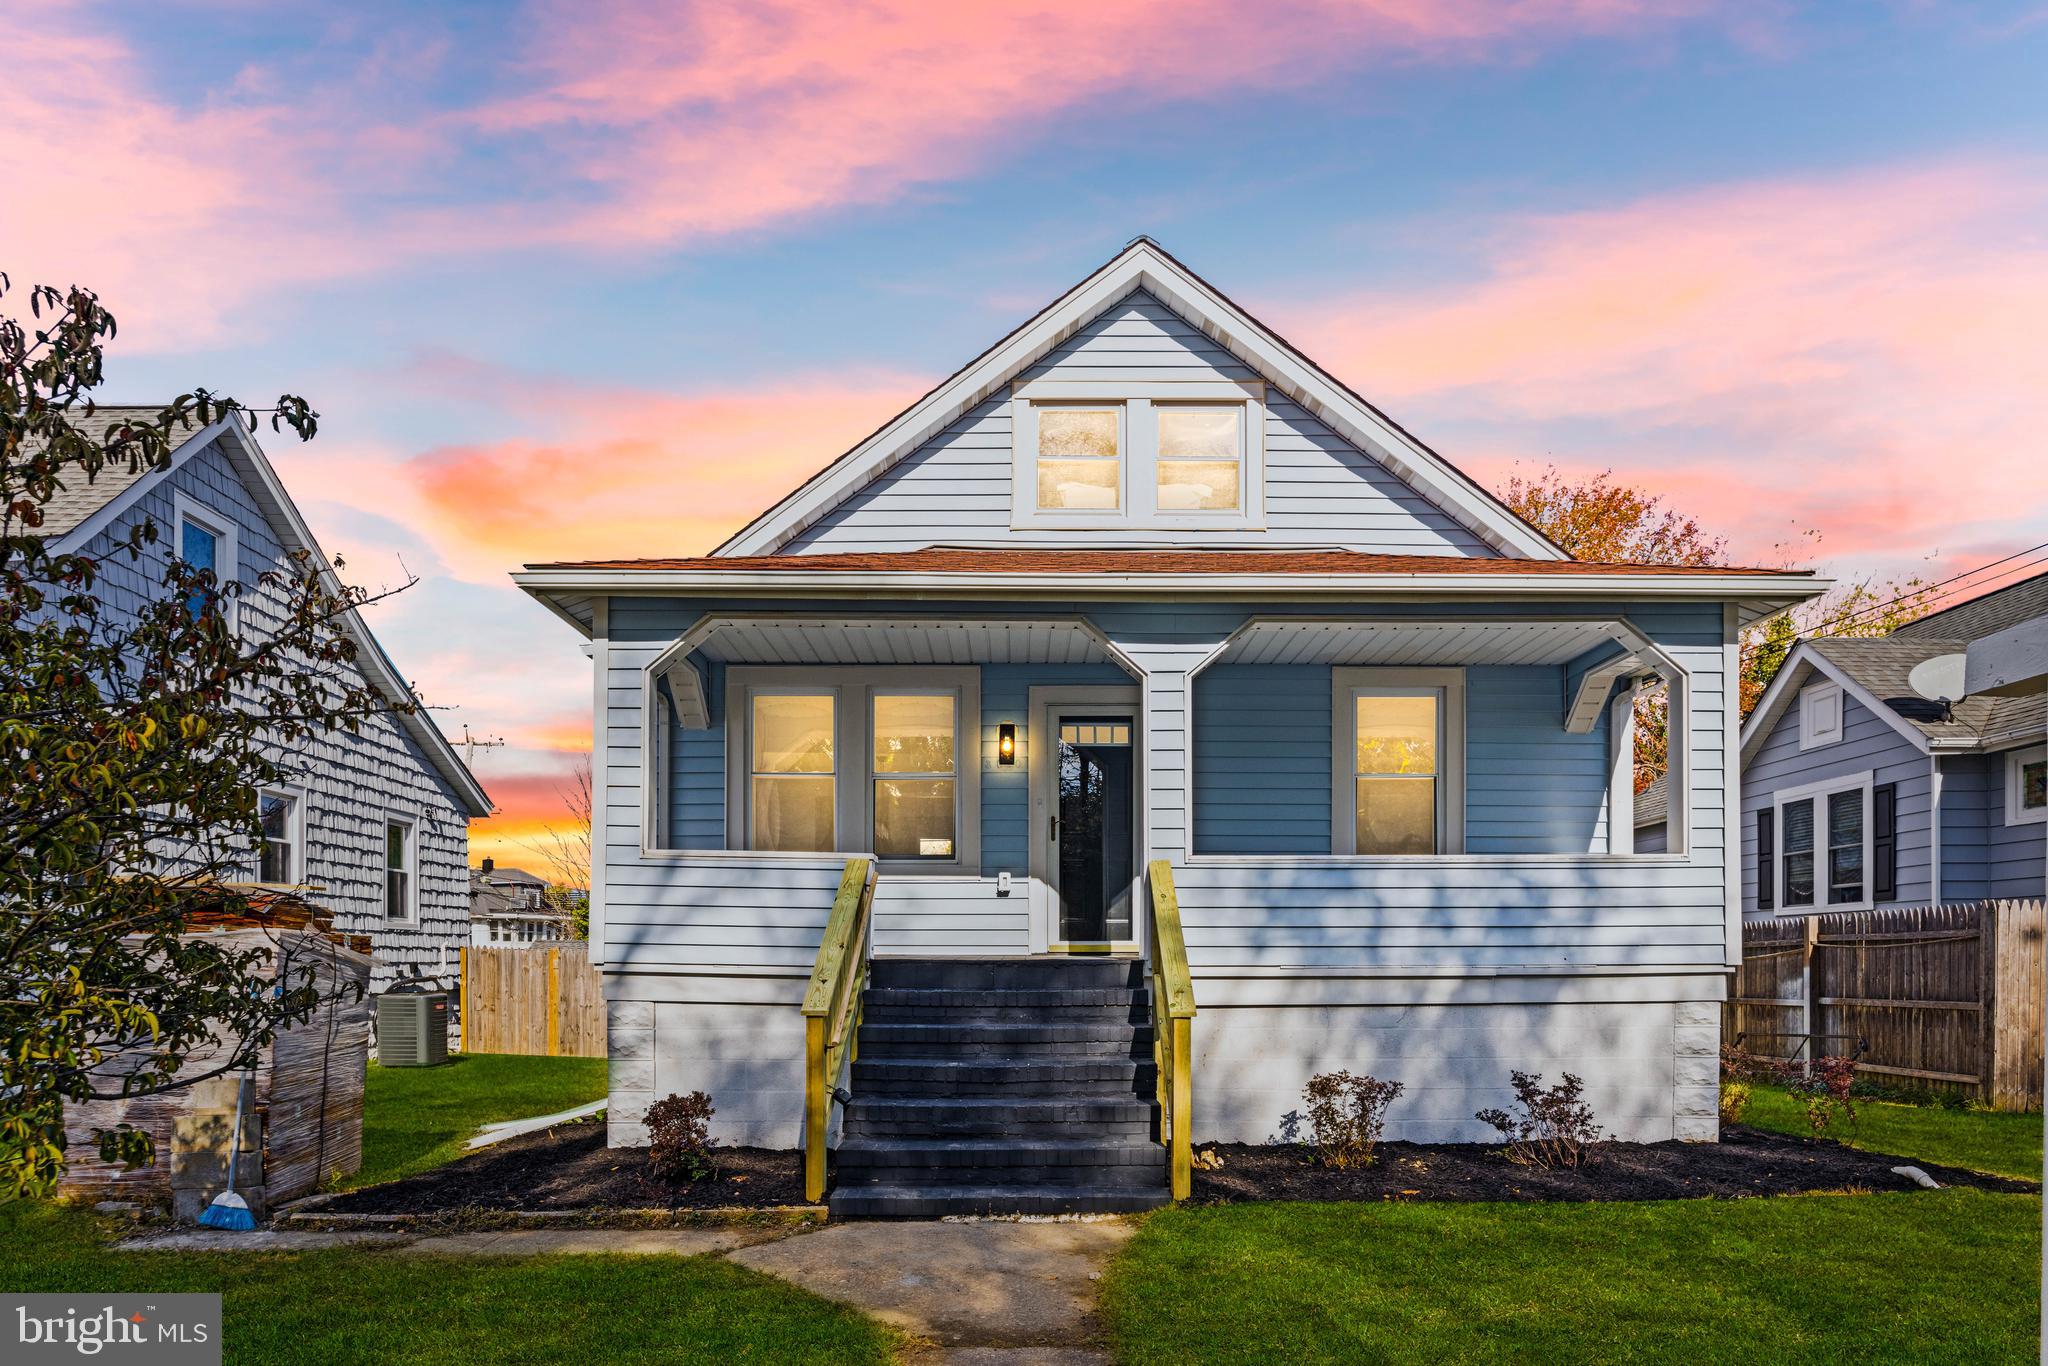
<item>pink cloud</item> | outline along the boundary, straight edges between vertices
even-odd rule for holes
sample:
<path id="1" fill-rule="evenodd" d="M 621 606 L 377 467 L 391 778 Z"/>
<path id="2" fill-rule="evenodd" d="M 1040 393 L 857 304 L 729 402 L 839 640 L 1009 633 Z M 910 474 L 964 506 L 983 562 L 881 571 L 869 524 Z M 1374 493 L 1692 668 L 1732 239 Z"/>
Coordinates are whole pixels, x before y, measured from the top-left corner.
<path id="1" fill-rule="evenodd" d="M 0 222 L 0 256 L 16 279 L 90 283 L 118 308 L 131 348 L 160 351 L 245 327 L 236 310 L 282 286 L 343 279 L 450 254 L 539 246 L 664 248 L 899 194 L 983 167 L 1035 141 L 1048 120 L 1090 104 L 1180 102 L 1320 79 L 1368 64 L 1509 61 L 1577 35 L 1652 33 L 1707 7 L 1704 0 L 1293 0 L 1275 6 L 1048 0 L 1023 8 L 899 0 L 673 4 L 644 0 L 534 0 L 518 23 L 524 57 L 487 75 L 484 94 L 450 108 L 434 85 L 446 42 L 433 31 L 396 31 L 313 80 L 256 63 L 212 82 L 159 72 L 94 14 L 61 0 L 28 0 L 0 12 L 0 50 L 9 53 L 8 117 L 0 126 L 0 179 L 14 194 Z"/>
<path id="2" fill-rule="evenodd" d="M 478 109 L 475 122 L 486 131 L 539 133 L 599 195 L 594 205 L 556 220 L 555 229 L 574 239 L 659 244 L 747 228 L 844 204 L 882 202 L 913 186 L 955 177 L 1029 141 L 1045 120 L 1096 101 L 1154 103 L 1311 82 L 1366 63 L 1478 62 L 1506 59 L 1564 37 L 1645 31 L 1703 9 L 1695 0 L 1298 0 L 1271 6 L 1168 0 L 1044 0 L 1028 6 L 964 5 L 945 0 L 876 0 L 853 6 L 826 0 L 703 4 L 682 13 L 660 0 L 544 0 L 533 10 L 535 88 Z"/>
<path id="3" fill-rule="evenodd" d="M 2048 428 L 2048 338 L 2039 321 L 2048 311 L 2048 186 L 2037 163 L 1967 162 L 1800 181 L 1752 182 L 1653 197 L 1619 207 L 1509 221 L 1481 234 L 1475 279 L 1426 289 L 1369 292 L 1298 309 L 1288 325 L 1308 349 L 1457 455 L 1464 441 L 1475 472 L 1498 477 L 1513 458 L 1619 469 L 1671 490 L 1674 501 L 1728 531 L 1745 554 L 1760 555 L 1796 521 L 1823 530 L 1826 555 L 1915 557 L 1957 543 L 2005 544 L 2048 516 L 2040 433 Z"/>

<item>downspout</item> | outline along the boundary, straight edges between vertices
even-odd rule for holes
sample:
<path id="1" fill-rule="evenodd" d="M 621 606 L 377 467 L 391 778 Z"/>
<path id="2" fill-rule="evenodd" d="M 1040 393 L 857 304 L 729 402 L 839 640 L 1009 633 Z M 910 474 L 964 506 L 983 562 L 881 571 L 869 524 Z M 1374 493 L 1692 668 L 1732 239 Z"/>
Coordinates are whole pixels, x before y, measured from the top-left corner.
<path id="1" fill-rule="evenodd" d="M 1942 824 L 1942 801 L 1944 793 L 1943 772 L 1939 753 L 1929 753 L 1930 774 L 1930 876 L 1929 903 L 1937 906 L 1942 904 L 1941 878 L 1942 864 L 1941 828 Z M 1894 859 L 1897 855 L 1897 840 L 1895 830 L 1893 843 Z M 1896 803 L 1893 816 L 1896 821 Z"/>

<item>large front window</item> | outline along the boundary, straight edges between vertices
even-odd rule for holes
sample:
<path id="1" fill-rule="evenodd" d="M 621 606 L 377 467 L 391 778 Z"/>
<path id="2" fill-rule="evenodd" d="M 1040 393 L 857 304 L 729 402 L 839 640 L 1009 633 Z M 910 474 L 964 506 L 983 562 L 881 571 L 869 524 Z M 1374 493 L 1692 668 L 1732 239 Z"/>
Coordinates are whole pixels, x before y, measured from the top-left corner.
<path id="1" fill-rule="evenodd" d="M 951 694 L 894 694 L 877 692 L 873 696 L 872 725 L 874 850 L 880 858 L 953 859 L 956 833 L 957 698 Z"/>
<path id="2" fill-rule="evenodd" d="M 732 809 L 743 818 L 734 822 L 735 847 L 778 853 L 870 852 L 887 861 L 964 867 L 976 862 L 977 757 L 978 673 L 970 668 L 936 665 L 928 667 L 826 667 L 815 669 L 740 666 L 729 677 L 731 714 L 739 721 L 729 747 Z"/>
<path id="3" fill-rule="evenodd" d="M 756 693 L 752 710 L 750 847 L 770 851 L 828 851 L 835 848 L 835 693 Z"/>

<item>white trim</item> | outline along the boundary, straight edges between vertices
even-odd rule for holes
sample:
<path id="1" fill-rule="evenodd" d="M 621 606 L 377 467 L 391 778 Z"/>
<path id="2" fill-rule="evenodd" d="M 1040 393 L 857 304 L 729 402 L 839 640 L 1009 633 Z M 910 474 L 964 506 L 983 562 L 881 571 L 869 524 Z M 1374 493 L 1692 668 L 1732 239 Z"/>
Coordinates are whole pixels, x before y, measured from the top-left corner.
<path id="1" fill-rule="evenodd" d="M 1012 431 L 1011 524 L 1013 528 L 1097 528 L 1129 525 L 1133 518 L 1132 405 L 1119 398 L 1028 400 L 1019 398 L 1012 401 Z M 1062 410 L 1111 411 L 1116 423 L 1117 500 L 1111 508 L 1047 509 L 1037 505 L 1037 473 L 1040 411 L 1047 408 Z M 1107 463 L 1110 457 L 1091 457 Z"/>
<path id="2" fill-rule="evenodd" d="M 163 468 L 144 472 L 135 482 L 119 492 L 95 512 L 58 538 L 52 550 L 53 555 L 75 553 L 96 536 L 107 529 L 158 482 L 176 471 L 215 441 L 239 425 L 233 415 L 229 415 L 198 431 L 175 447 Z"/>
<path id="3" fill-rule="evenodd" d="M 1744 723 L 1741 732 L 1741 760 L 1746 768 L 1804 685 L 1803 669 L 1821 673 L 1841 686 L 1846 694 L 1909 741 L 1922 753 L 1933 753 L 1933 748 L 1926 734 L 1885 705 L 1856 679 L 1803 641 L 1785 659 L 1766 691 Z"/>
<path id="4" fill-rule="evenodd" d="M 420 819 L 414 814 L 388 810 L 384 813 L 379 843 L 380 918 L 383 925 L 420 925 L 419 846 Z M 405 830 L 403 871 L 406 877 L 406 904 L 403 915 L 394 915 L 389 904 L 389 844 L 390 830 L 395 825 Z"/>
<path id="5" fill-rule="evenodd" d="M 609 814 L 609 600 L 601 596 L 594 600 L 591 651 L 592 672 L 591 689 L 593 712 L 592 792 L 593 796 L 590 884 L 588 890 L 588 948 L 593 966 L 605 967 L 607 858 L 610 819 Z"/>
<path id="6" fill-rule="evenodd" d="M 183 559 L 183 527 L 190 522 L 216 539 L 216 562 L 214 571 L 220 592 L 219 600 L 222 616 L 229 630 L 233 631 L 238 624 L 240 590 L 233 594 L 225 592 L 227 584 L 243 584 L 240 567 L 238 530 L 233 520 L 180 490 L 173 490 L 173 513 L 167 552 L 167 568 L 169 559 Z"/>
<path id="7" fill-rule="evenodd" d="M 955 747 L 956 777 L 955 854 L 951 859 L 876 859 L 879 872 L 889 876 L 976 876 L 980 873 L 982 745 L 979 665 L 726 666 L 725 753 L 726 842 L 729 849 L 758 857 L 785 852 L 812 859 L 825 852 L 862 853 L 873 849 L 873 812 L 870 744 L 872 697 L 877 692 L 950 692 L 957 696 Z M 752 696 L 761 693 L 833 694 L 835 717 L 835 851 L 746 851 Z M 652 833 L 643 822 L 642 853 L 655 853 Z"/>
<path id="8" fill-rule="evenodd" d="M 2021 775 L 2024 766 L 2030 763 L 2048 761 L 2048 746 L 2035 745 L 2027 748 L 2007 752 L 2004 759 L 2005 789 L 2005 825 L 2012 826 L 2048 822 L 2048 807 L 2027 809 L 2021 805 Z"/>
<path id="9" fill-rule="evenodd" d="M 1722 795 L 1722 851 L 1725 885 L 1725 964 L 1732 972 L 1740 969 L 1742 958 L 1743 891 L 1743 837 L 1742 766 L 1736 758 L 1740 751 L 1741 622 L 1735 604 L 1724 605 L 1720 710 L 1724 718 L 1721 754 L 1723 788 Z M 1671 777 L 1666 773 L 1667 812 L 1672 798 Z M 1667 844 L 1671 828 L 1667 814 Z"/>
<path id="10" fill-rule="evenodd" d="M 1929 754 L 1928 758 L 1930 777 L 1929 837 L 1930 845 L 1929 874 L 1930 879 L 1929 904 L 1942 905 L 1941 881 L 1943 853 L 1942 836 L 1943 804 L 1945 788 L 1945 776 L 1940 755 Z M 1893 816 L 1896 824 L 1896 804 Z"/>
<path id="11" fill-rule="evenodd" d="M 1633 855 L 1635 851 L 1636 826 L 1634 816 L 1634 712 L 1636 689 L 1630 686 L 1615 697 L 1608 706 L 1607 853 L 1619 855 Z"/>
<path id="12" fill-rule="evenodd" d="M 1808 685 L 1799 691 L 1798 747 L 1802 752 L 1840 743 L 1845 736 L 1845 705 L 1843 688 L 1837 683 L 1828 681 Z"/>
<path id="13" fill-rule="evenodd" d="M 1779 917 L 1798 918 L 1841 911 L 1867 910 L 1874 907 L 1874 829 L 1873 810 L 1874 770 L 1868 770 L 1771 792 L 1773 817 L 1773 867 L 1774 907 Z M 1851 790 L 1862 795 L 1863 895 L 1857 902 L 1836 903 L 1828 901 L 1829 879 L 1827 797 Z M 1786 904 L 1783 864 L 1789 850 L 1783 807 L 1802 800 L 1813 801 L 1813 902 L 1792 907 Z"/>
<path id="14" fill-rule="evenodd" d="M 1134 839 L 1132 928 L 1134 939 L 1113 944 L 1114 951 L 1139 951 L 1145 938 L 1146 917 L 1140 913 L 1148 835 L 1146 821 L 1149 780 L 1147 754 L 1144 744 L 1143 686 L 1135 681 L 1129 684 L 1030 685 L 1027 689 L 1027 721 L 1018 739 L 1027 751 L 1027 863 L 1029 890 L 1029 941 L 1032 954 L 1052 953 L 1062 943 L 1054 935 L 1059 907 L 1054 882 L 1050 827 L 1053 786 L 1051 764 L 1057 745 L 1036 743 L 1040 738 L 1056 735 L 1057 714 L 1067 711 L 1129 709 L 1133 720 L 1133 835 Z"/>
<path id="15" fill-rule="evenodd" d="M 1105 265 L 718 547 L 715 555 L 772 554 L 852 494 L 1051 351 L 1120 299 L 1142 289 L 1264 375 L 1265 379 L 1486 542 L 1512 556 L 1547 560 L 1567 558 L 1562 551 L 1454 467 L 1317 367 L 1146 238 L 1138 238 Z"/>
<path id="16" fill-rule="evenodd" d="M 260 824 L 260 802 L 266 795 L 284 798 L 289 804 L 288 822 L 289 826 L 288 839 L 292 851 L 286 879 L 280 886 L 301 886 L 306 884 L 308 862 L 306 842 L 307 818 L 307 795 L 304 789 L 294 785 L 276 784 L 257 788 Z M 256 852 L 256 879 L 261 882 L 261 837 Z"/>
<path id="17" fill-rule="evenodd" d="M 1463 853 L 1466 791 L 1466 671 L 1463 667 L 1431 668 L 1337 666 L 1332 668 L 1332 807 L 1331 854 L 1356 857 L 1356 696 L 1410 696 L 1434 693 L 1440 699 L 1437 774 L 1437 855 Z M 1405 863 L 1408 857 L 1381 855 L 1392 862 Z"/>
<path id="18" fill-rule="evenodd" d="M 1439 602 L 1462 599 L 1590 600 L 1603 605 L 1617 600 L 1737 602 L 1745 624 L 1830 590 L 1834 581 L 1800 576 L 1477 573 L 1045 573 L 804 570 L 795 566 L 770 570 L 534 569 L 513 573 L 512 581 L 537 598 L 564 591 L 593 596 L 727 596 L 870 599 L 893 596 L 982 598 L 1069 603 L 1079 599 L 1209 598 L 1288 602 L 1334 598 L 1344 602 Z"/>

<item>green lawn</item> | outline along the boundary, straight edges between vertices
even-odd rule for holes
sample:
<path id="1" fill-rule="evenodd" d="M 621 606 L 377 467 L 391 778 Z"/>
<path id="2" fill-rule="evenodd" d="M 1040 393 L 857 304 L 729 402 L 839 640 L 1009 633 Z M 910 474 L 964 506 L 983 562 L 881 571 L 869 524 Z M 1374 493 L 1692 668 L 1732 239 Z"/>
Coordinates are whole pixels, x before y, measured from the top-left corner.
<path id="1" fill-rule="evenodd" d="M 1121 1361 L 1136 1364 L 1411 1361 L 2034 1361 L 2038 1351 L 2041 1206 L 2038 1196 L 1948 1191 L 1932 1193 L 1622 1204 L 1257 1205 L 1165 1210 L 1151 1215 L 1105 1276 L 1103 1309 Z"/>
<path id="2" fill-rule="evenodd" d="M 1855 1102 L 1857 1118 L 1853 1125 L 1840 1123 L 1826 1134 L 1860 1148 L 2039 1182 L 2043 1174 L 2043 1116 L 1899 1104 L 1859 1098 Z M 1804 1108 L 1780 1087 L 1758 1085 L 1742 1121 L 1754 1127 L 1810 1136 Z"/>
<path id="3" fill-rule="evenodd" d="M 864 1363 L 889 1361 L 892 1344 L 887 1330 L 861 1314 L 719 1259 L 644 1256 L 499 1258 L 425 1258 L 386 1249 L 344 1249 L 299 1253 L 119 1253 L 106 1248 L 98 1221 L 77 1211 L 20 1202 L 0 1206 L 0 1285 L 11 1291 L 222 1292 L 226 1362 L 324 1366 L 337 1362 L 387 1361 L 416 1366 L 489 1366 L 493 1363 L 682 1362 Z"/>
<path id="4" fill-rule="evenodd" d="M 368 1066 L 361 1171 L 337 1184 L 344 1189 L 408 1176 L 463 1156 L 465 1143 L 486 1123 L 530 1117 L 566 1110 L 603 1098 L 607 1090 L 607 1062 L 603 1059 L 486 1054 L 451 1054 L 446 1065 L 427 1068 L 383 1068 L 373 1061 Z"/>

